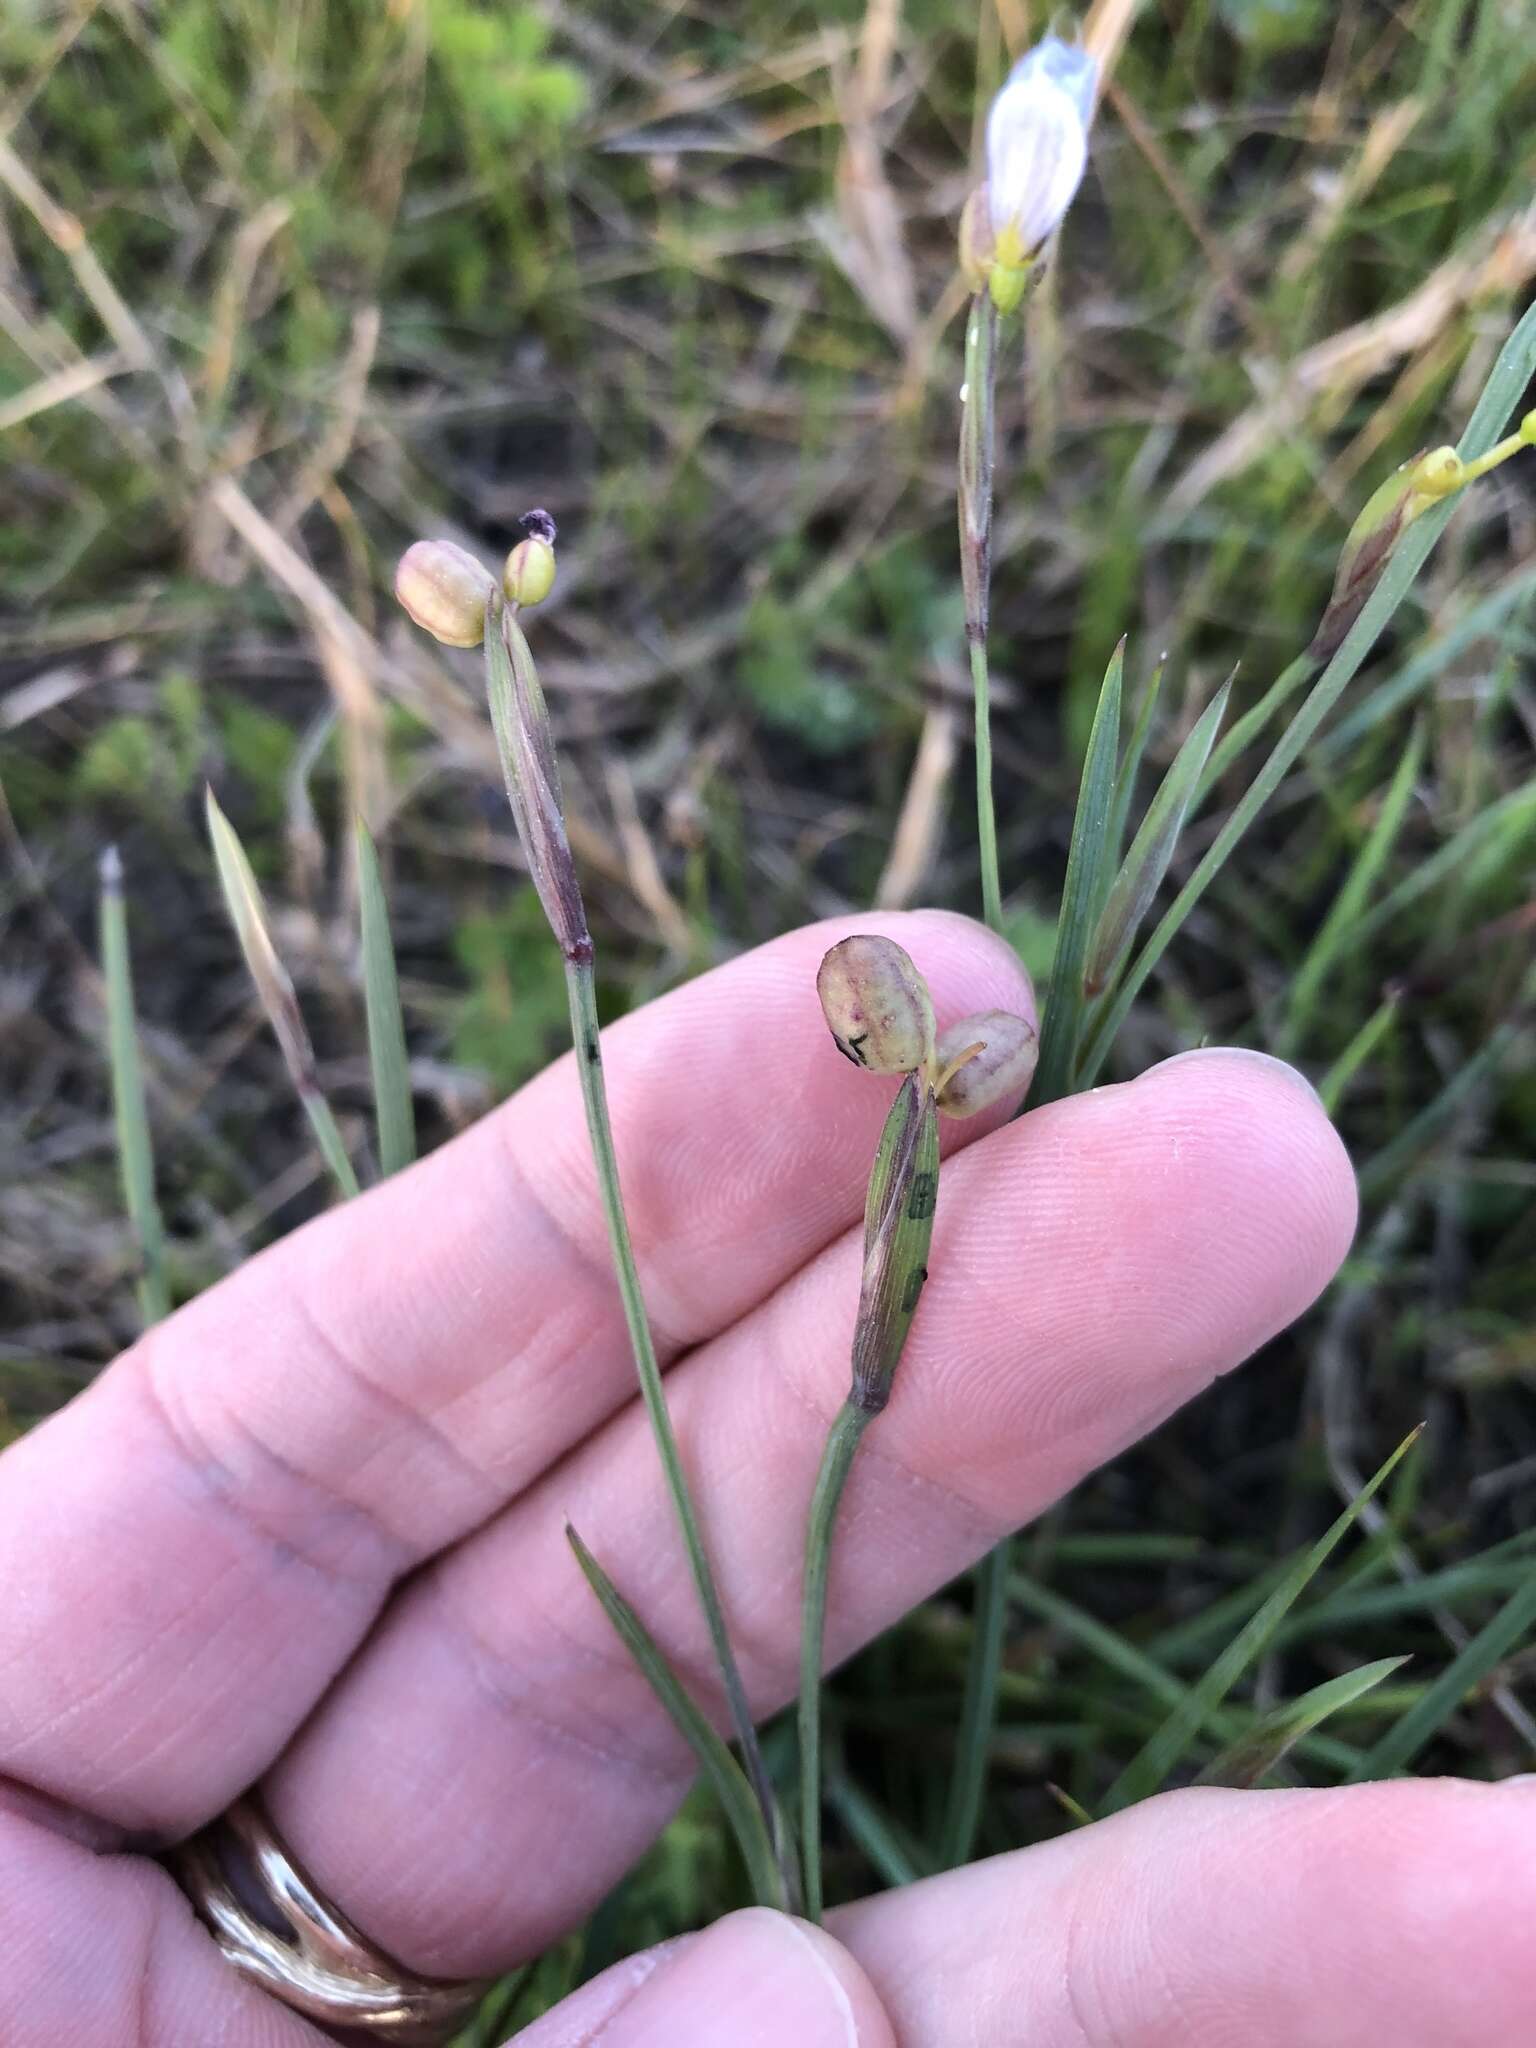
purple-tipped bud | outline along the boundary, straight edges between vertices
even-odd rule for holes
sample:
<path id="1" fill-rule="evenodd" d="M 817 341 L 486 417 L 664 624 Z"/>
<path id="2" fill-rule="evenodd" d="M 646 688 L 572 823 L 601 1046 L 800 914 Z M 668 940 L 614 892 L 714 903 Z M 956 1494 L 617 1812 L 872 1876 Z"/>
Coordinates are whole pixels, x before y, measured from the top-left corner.
<path id="1" fill-rule="evenodd" d="M 412 620 L 443 644 L 460 647 L 480 646 L 485 636 L 486 605 L 496 586 L 493 577 L 475 557 L 451 541 L 437 539 L 414 542 L 402 558 L 396 571 L 395 595 Z"/>
<path id="2" fill-rule="evenodd" d="M 935 1026 L 932 1005 L 926 983 L 905 951 L 892 940 L 872 935 L 853 935 L 831 948 L 823 958 L 816 982 L 825 1019 L 839 1050 L 853 1063 L 879 1074 L 909 1074 L 920 1068 L 932 1053 Z"/>
<path id="3" fill-rule="evenodd" d="M 971 1016 L 948 1028 L 938 1039 L 936 1063 L 940 1079 L 936 1105 L 943 1114 L 956 1118 L 969 1117 L 1024 1092 L 1034 1072 L 1039 1052 L 1037 1031 L 1027 1020 L 1007 1012 L 992 1011 Z M 963 1055 L 972 1047 L 981 1048 L 961 1063 Z"/>

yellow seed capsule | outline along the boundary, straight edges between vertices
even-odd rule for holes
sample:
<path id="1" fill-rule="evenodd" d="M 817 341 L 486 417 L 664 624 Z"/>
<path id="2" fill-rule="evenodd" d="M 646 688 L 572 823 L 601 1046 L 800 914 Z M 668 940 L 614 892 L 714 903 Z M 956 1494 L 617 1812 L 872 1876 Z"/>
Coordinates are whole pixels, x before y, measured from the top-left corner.
<path id="1" fill-rule="evenodd" d="M 460 647 L 478 646 L 484 640 L 486 605 L 495 586 L 493 577 L 474 556 L 448 540 L 428 540 L 415 542 L 402 557 L 395 578 L 395 597 L 413 620 L 442 644 Z"/>
<path id="2" fill-rule="evenodd" d="M 955 1118 L 970 1117 L 1009 1097 L 1022 1094 L 1033 1074 L 1038 1056 L 1038 1036 L 1032 1024 L 1011 1013 L 992 1011 L 971 1016 L 946 1029 L 937 1042 L 936 1062 L 940 1080 L 936 1104 L 942 1113 Z M 969 1049 L 980 1047 L 958 1065 Z"/>
<path id="3" fill-rule="evenodd" d="M 823 1012 L 839 1050 L 855 1064 L 880 1074 L 913 1073 L 931 1058 L 934 1042 L 934 1013 L 926 984 L 905 950 L 887 938 L 857 934 L 832 947 L 822 961 L 816 982 Z"/>
<path id="4" fill-rule="evenodd" d="M 507 557 L 502 580 L 504 591 L 509 601 L 525 608 L 537 605 L 547 597 L 555 581 L 556 561 L 553 544 L 556 537 L 555 523 L 546 511 L 536 510 L 525 515 L 519 523 L 522 535 Z"/>

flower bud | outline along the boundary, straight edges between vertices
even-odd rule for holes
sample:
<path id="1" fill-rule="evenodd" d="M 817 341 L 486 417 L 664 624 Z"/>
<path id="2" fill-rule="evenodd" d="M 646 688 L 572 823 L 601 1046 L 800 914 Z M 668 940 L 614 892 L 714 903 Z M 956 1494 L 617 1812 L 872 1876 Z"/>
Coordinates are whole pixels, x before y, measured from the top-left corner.
<path id="1" fill-rule="evenodd" d="M 555 581 L 556 563 L 553 543 L 556 537 L 555 523 L 548 513 L 540 509 L 527 513 L 519 523 L 523 537 L 516 543 L 507 557 L 502 580 L 504 592 L 511 602 L 525 608 L 537 605 L 547 597 Z"/>
<path id="2" fill-rule="evenodd" d="M 414 622 L 443 644 L 460 647 L 478 646 L 484 640 L 486 605 L 495 586 L 493 577 L 474 556 L 450 541 L 438 539 L 414 542 L 399 562 L 394 585 L 396 598 Z"/>
<path id="3" fill-rule="evenodd" d="M 955 1118 L 969 1117 L 1025 1090 L 1035 1069 L 1039 1051 L 1037 1031 L 1028 1021 L 1011 1013 L 992 1011 L 972 1016 L 949 1028 L 939 1037 L 935 1059 L 940 1077 L 936 1104 L 942 1113 Z M 970 1049 L 980 1047 L 967 1058 L 962 1058 Z"/>
<path id="4" fill-rule="evenodd" d="M 1090 52 L 1049 35 L 1016 64 L 988 114 L 986 142 L 990 220 L 995 240 L 994 268 L 988 282 L 1000 311 L 1006 311 L 1021 298 L 1028 263 L 1060 223 L 1081 181 L 1087 160 L 1087 137 L 1097 92 L 1098 64 Z"/>
<path id="5" fill-rule="evenodd" d="M 840 942 L 827 952 L 818 971 L 817 988 L 825 1018 L 840 1052 L 856 1064 L 880 1074 L 914 1073 L 932 1054 L 935 1028 L 933 1009 L 926 983 L 905 951 L 891 940 L 879 936 L 855 935 Z"/>

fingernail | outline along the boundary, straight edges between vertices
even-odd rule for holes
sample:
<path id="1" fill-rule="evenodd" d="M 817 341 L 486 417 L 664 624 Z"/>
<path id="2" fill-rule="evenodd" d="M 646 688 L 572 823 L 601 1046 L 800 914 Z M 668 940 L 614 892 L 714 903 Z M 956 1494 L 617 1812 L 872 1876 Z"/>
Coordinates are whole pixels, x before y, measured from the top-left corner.
<path id="1" fill-rule="evenodd" d="M 669 1970 L 702 1936 L 689 1933 L 632 1956 L 606 1970 L 518 2035 L 520 2048 L 584 2048 L 601 2037 L 612 2040 L 611 2024 L 653 1979 Z"/>
<path id="2" fill-rule="evenodd" d="M 1322 1099 L 1313 1085 L 1301 1071 L 1287 1062 L 1254 1048 L 1227 1046 L 1196 1047 L 1171 1056 L 1149 1071 L 1156 1073 L 1186 1061 L 1208 1062 L 1214 1060 L 1247 1063 L 1287 1082 L 1305 1095 L 1318 1107 L 1322 1107 Z"/>
<path id="3" fill-rule="evenodd" d="M 614 2017 L 602 2023 L 600 2048 L 766 2048 L 876 2048 L 873 2040 L 863 2042 L 855 2003 L 872 1997 L 854 1965 L 827 1936 L 764 1908 L 736 1913 L 708 1930 L 660 1974 L 653 1975 Z M 591 2036 L 554 2037 L 547 2043 L 535 2033 L 531 2048 L 577 2048 Z"/>

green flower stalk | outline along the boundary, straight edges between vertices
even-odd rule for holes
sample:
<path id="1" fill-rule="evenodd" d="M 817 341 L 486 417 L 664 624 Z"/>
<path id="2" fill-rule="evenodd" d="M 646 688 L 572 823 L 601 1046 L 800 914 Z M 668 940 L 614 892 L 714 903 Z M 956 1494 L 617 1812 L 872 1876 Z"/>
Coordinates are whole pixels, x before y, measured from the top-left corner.
<path id="1" fill-rule="evenodd" d="M 828 1580 L 837 1514 L 859 1441 L 886 1404 L 926 1279 L 939 1179 L 938 1113 L 970 1116 L 1026 1086 L 1034 1065 L 1035 1035 L 1027 1021 L 999 1011 L 967 1018 L 936 1038 L 932 1002 L 924 979 L 904 950 L 886 938 L 856 934 L 828 951 L 818 974 L 818 994 L 838 1051 L 868 1071 L 904 1075 L 882 1131 L 867 1190 L 863 1271 L 852 1347 L 850 1391 L 829 1432 L 809 1510 L 803 1594 L 799 1732 L 803 1894 L 806 1917 L 819 1922 L 823 1896 L 821 1861 L 821 1678 Z"/>
<path id="2" fill-rule="evenodd" d="M 565 822 L 555 745 L 535 663 L 517 615 L 547 594 L 553 582 L 555 526 L 547 513 L 536 510 L 521 521 L 521 538 L 508 557 L 500 587 L 486 573 L 484 591 L 455 564 L 428 558 L 426 577 L 418 550 L 409 551 L 401 575 L 416 554 L 415 575 L 423 590 L 448 586 L 461 601 L 447 622 L 463 639 L 439 633 L 452 644 L 484 643 L 487 693 L 508 799 L 529 874 L 564 958 L 573 1044 L 619 1291 L 640 1386 L 719 1670 L 733 1728 L 775 1860 L 787 1872 L 780 1899 L 793 1893 L 787 1878 L 788 1852 L 713 1571 L 669 1416 L 622 1195 L 606 1091 L 596 996 L 594 949 Z M 481 605 L 481 632 L 472 638 L 470 613 L 477 594 Z"/>
<path id="3" fill-rule="evenodd" d="M 1017 63 L 990 110 L 986 138 L 987 178 L 966 203 L 960 226 L 960 266 L 973 294 L 967 317 L 958 472 L 959 539 L 968 650 L 974 701 L 978 825 L 984 915 L 989 926 L 1001 932 L 1002 916 L 991 762 L 990 689 L 987 654 L 993 501 L 996 365 L 999 320 L 1016 312 L 1039 274 L 1041 255 L 1075 195 L 1086 167 L 1088 134 L 1098 90 L 1098 63 L 1085 49 L 1049 35 Z"/>

